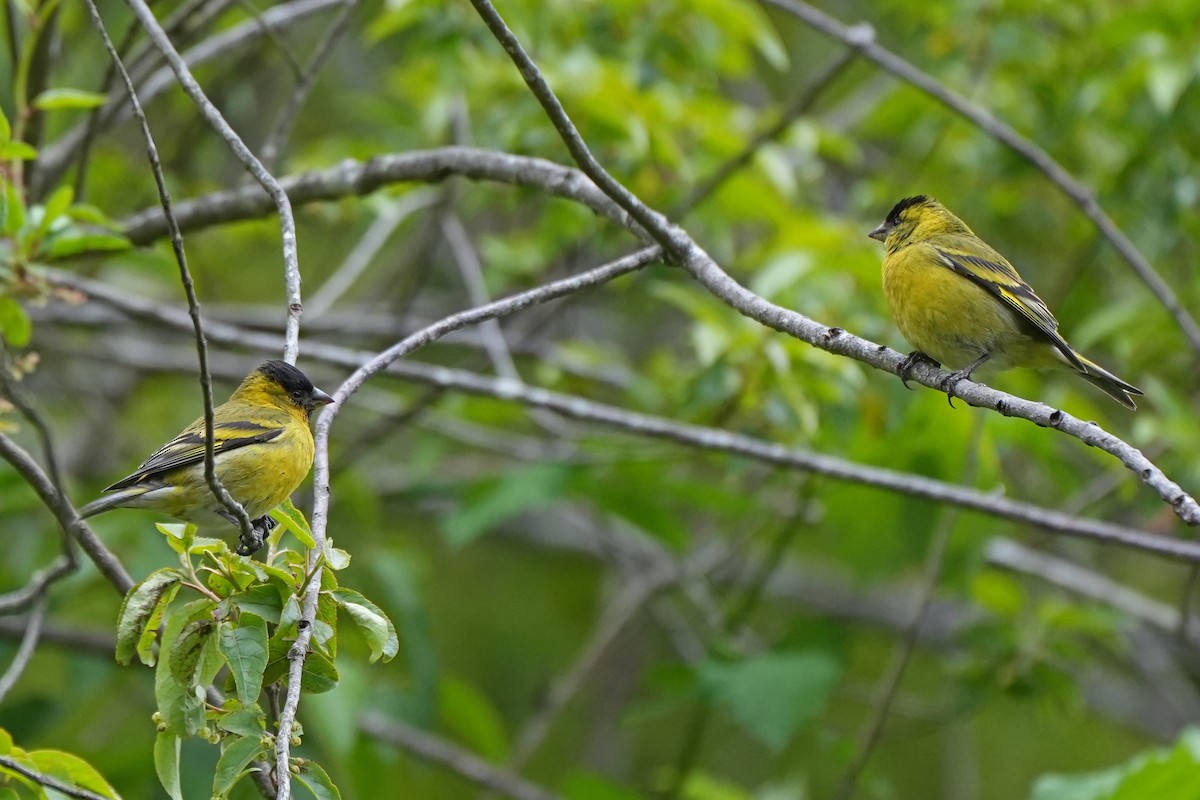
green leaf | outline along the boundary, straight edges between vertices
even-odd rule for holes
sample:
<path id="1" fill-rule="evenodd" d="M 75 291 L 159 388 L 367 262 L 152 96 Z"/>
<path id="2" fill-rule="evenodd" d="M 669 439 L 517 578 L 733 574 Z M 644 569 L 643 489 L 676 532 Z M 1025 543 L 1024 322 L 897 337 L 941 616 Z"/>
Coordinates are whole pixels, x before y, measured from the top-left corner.
<path id="1" fill-rule="evenodd" d="M 160 657 L 155 673 L 155 697 L 159 712 L 165 725 L 173 732 L 182 737 L 192 736 L 204 726 L 204 707 L 191 686 L 181 685 L 171 674 L 169 659 Z M 206 598 L 168 609 L 164 620 L 160 652 L 170 653 L 185 626 L 198 619 L 203 619 L 211 614 L 216 604 Z"/>
<path id="2" fill-rule="evenodd" d="M 218 646 L 228 665 L 236 686 L 239 700 L 246 706 L 255 704 L 261 691 L 263 674 L 266 666 L 268 653 L 268 635 L 265 620 L 244 611 L 239 617 L 237 626 L 228 621 L 220 623 Z"/>
<path id="3" fill-rule="evenodd" d="M 26 225 L 26 212 L 23 200 L 15 184 L 11 181 L 2 181 L 4 185 L 6 211 L 3 232 L 9 235 L 14 235 Z"/>
<path id="4" fill-rule="evenodd" d="M 69 185 L 65 185 L 58 188 L 45 203 L 42 210 L 42 217 L 36 230 L 39 236 L 44 235 L 59 218 L 63 217 L 70 206 L 74 196 L 73 188 Z"/>
<path id="5" fill-rule="evenodd" d="M 470 500 L 443 521 L 444 535 L 451 544 L 458 546 L 465 545 L 501 522 L 531 508 L 542 507 L 562 498 L 569 472 L 562 467 L 555 465 L 540 465 L 508 472 L 503 478 L 488 483 L 482 491 L 474 493 Z"/>
<path id="6" fill-rule="evenodd" d="M 9 296 L 0 296 L 0 335 L 10 346 L 18 348 L 28 345 L 32 335 L 32 323 L 28 315 L 17 300 Z"/>
<path id="7" fill-rule="evenodd" d="M 265 713 L 257 706 L 242 708 L 219 715 L 216 720 L 217 725 L 221 730 L 238 735 L 251 737 L 262 736 L 265 731 Z"/>
<path id="8" fill-rule="evenodd" d="M 117 662 L 125 665 L 129 664 L 135 651 L 145 665 L 154 666 L 150 645 L 154 640 L 166 606 L 175 597 L 182 575 L 177 569 L 160 569 L 135 586 L 126 594 L 121 606 L 118 619 L 116 657 Z"/>
<path id="9" fill-rule="evenodd" d="M 310 791 L 317 800 L 340 800 L 341 796 L 339 791 L 326 772 L 315 762 L 305 758 L 300 764 L 298 772 L 293 775 L 294 779 Z"/>
<path id="10" fill-rule="evenodd" d="M 120 800 L 119 796 L 98 771 L 90 764 L 73 754 L 58 750 L 47 749 L 28 752 L 28 760 L 38 772 L 56 778 L 76 788 L 81 788 L 114 800 Z"/>
<path id="11" fill-rule="evenodd" d="M 279 592 L 275 585 L 269 584 L 255 584 L 243 592 L 233 595 L 232 600 L 240 611 L 254 615 L 263 619 L 272 624 L 279 624 L 283 605 Z"/>
<path id="12" fill-rule="evenodd" d="M 301 687 L 304 692 L 316 694 L 332 690 L 338 685 L 339 675 L 333 661 L 318 651 L 312 651 L 306 655 L 302 676 Z"/>
<path id="13" fill-rule="evenodd" d="M 503 719 L 495 707 L 481 691 L 465 681 L 448 675 L 440 682 L 438 708 L 440 717 L 448 729 L 454 733 L 458 739 L 485 758 L 496 763 L 502 763 L 509 758 L 509 743 Z"/>
<path id="14" fill-rule="evenodd" d="M 398 636 L 394 624 L 380 608 L 356 591 L 345 589 L 337 589 L 330 593 L 339 606 L 346 611 L 354 622 L 367 638 L 371 651 L 370 662 L 375 662 L 382 656 L 384 661 L 390 661 L 399 651 Z"/>
<path id="15" fill-rule="evenodd" d="M 181 738 L 170 731 L 162 731 L 157 734 L 154 746 L 154 763 L 156 773 L 162 786 L 172 800 L 183 800 L 179 771 L 179 762 Z"/>
<path id="16" fill-rule="evenodd" d="M 290 499 L 285 501 L 270 512 L 272 517 L 278 521 L 285 530 L 294 536 L 307 548 L 315 548 L 315 543 L 309 523 L 301 511 L 295 508 Z"/>
<path id="17" fill-rule="evenodd" d="M 261 737 L 236 737 L 224 741 L 221 755 L 216 766 L 213 784 L 213 796 L 226 797 L 228 793 L 245 773 L 245 769 L 265 748 Z"/>
<path id="18" fill-rule="evenodd" d="M 823 710 L 840 675 L 840 664 L 827 652 L 815 650 L 768 652 L 734 663 L 710 661 L 700 667 L 701 682 L 733 717 L 765 745 L 775 751 L 781 750 L 801 727 L 811 721 Z"/>
<path id="19" fill-rule="evenodd" d="M 43 91 L 33 100 L 33 107 L 45 111 L 71 109 L 89 109 L 103 106 L 106 101 L 106 95 L 94 92 L 68 88 L 56 88 Z"/>
<path id="20" fill-rule="evenodd" d="M 132 245 L 125 237 L 115 234 L 82 232 L 55 236 L 43 247 L 39 249 L 39 254 L 48 259 L 58 259 L 83 253 L 124 251 L 130 249 Z"/>
<path id="21" fill-rule="evenodd" d="M 204 649 L 218 625 L 212 619 L 197 619 L 189 623 L 182 630 L 167 655 L 169 670 L 173 679 L 182 686 L 191 688 L 197 684 L 197 671 Z"/>
<path id="22" fill-rule="evenodd" d="M 1 106 L 0 108 L 0 145 L 4 144 L 11 140 L 11 125 Z"/>
<path id="23" fill-rule="evenodd" d="M 38 153 L 36 149 L 30 145 L 24 142 L 10 140 L 0 145 L 0 158 L 5 159 L 31 160 L 38 158 Z"/>
<path id="24" fill-rule="evenodd" d="M 563 796 L 568 800 L 641 800 L 642 795 L 632 790 L 624 788 L 599 775 L 581 772 L 570 775 L 566 780 L 563 787 Z"/>

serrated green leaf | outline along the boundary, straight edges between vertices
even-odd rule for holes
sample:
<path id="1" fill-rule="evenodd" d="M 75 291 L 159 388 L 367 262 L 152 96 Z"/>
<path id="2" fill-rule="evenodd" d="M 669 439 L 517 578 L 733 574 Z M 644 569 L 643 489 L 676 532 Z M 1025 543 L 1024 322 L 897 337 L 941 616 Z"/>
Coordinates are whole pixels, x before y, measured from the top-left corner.
<path id="1" fill-rule="evenodd" d="M 33 107 L 45 111 L 71 109 L 89 109 L 103 106 L 106 101 L 106 95 L 94 92 L 68 88 L 56 88 L 43 91 L 33 100 Z"/>
<path id="2" fill-rule="evenodd" d="M 24 347 L 29 344 L 32 334 L 32 321 L 19 302 L 11 296 L 0 296 L 0 336 L 11 346 L 17 348 Z"/>
<path id="3" fill-rule="evenodd" d="M 339 791 L 325 771 L 315 762 L 309 759 L 304 759 L 300 766 L 299 771 L 293 776 L 296 781 L 300 783 L 313 794 L 316 800 L 340 800 L 341 796 Z"/>
<path id="4" fill-rule="evenodd" d="M 398 637 L 394 624 L 380 608 L 356 591 L 345 589 L 337 589 L 330 594 L 338 605 L 348 613 L 353 621 L 366 637 L 371 650 L 370 660 L 372 663 L 382 657 L 385 662 L 391 660 L 399 651 Z"/>
<path id="5" fill-rule="evenodd" d="M 155 770 L 161 785 L 172 800 L 183 800 L 179 770 L 179 763 L 181 738 L 169 731 L 160 731 L 156 737 L 153 754 Z"/>
<path id="6" fill-rule="evenodd" d="M 727 711 L 754 736 L 774 751 L 780 751 L 798 730 L 817 716 L 825 706 L 841 672 L 838 661 L 823 650 L 801 650 L 766 653 L 733 663 L 709 661 L 700 668 L 701 682 Z"/>
<path id="7" fill-rule="evenodd" d="M 245 773 L 245 768 L 265 749 L 261 737 L 237 737 L 232 739 L 226 739 L 215 769 L 213 785 L 213 796 L 224 798 Z"/>
<path id="8" fill-rule="evenodd" d="M 160 658 L 155 671 L 155 697 L 158 709 L 164 723 L 170 731 L 182 737 L 193 736 L 205 724 L 203 705 L 191 686 L 182 685 L 172 677 L 168 658 Z M 164 621 L 161 642 L 161 652 L 170 653 L 183 628 L 191 622 L 210 615 L 216 604 L 205 598 L 168 609 Z"/>
<path id="9" fill-rule="evenodd" d="M 142 642 L 145 638 L 153 642 L 166 605 L 170 603 L 178 589 L 182 575 L 177 569 L 162 569 L 153 573 L 126 593 L 119 612 L 117 634 L 116 661 L 124 665 L 129 664 L 135 652 L 143 656 Z M 142 656 L 142 662 L 152 667 L 154 662 Z M 148 644 L 145 653 L 149 655 Z"/>
<path id="10" fill-rule="evenodd" d="M 239 700 L 246 706 L 255 704 L 261 691 L 263 673 L 266 667 L 268 652 L 268 635 L 265 621 L 255 615 L 243 612 L 239 616 L 237 626 L 228 621 L 221 622 L 218 646 L 228 665 L 236 686 Z"/>

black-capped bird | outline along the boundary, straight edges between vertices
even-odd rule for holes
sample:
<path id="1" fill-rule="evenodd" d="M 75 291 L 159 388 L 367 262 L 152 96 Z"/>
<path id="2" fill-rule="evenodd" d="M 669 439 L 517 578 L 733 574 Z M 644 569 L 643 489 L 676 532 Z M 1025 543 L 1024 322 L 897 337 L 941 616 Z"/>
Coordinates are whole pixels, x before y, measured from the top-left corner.
<path id="1" fill-rule="evenodd" d="M 268 513 L 291 495 L 312 467 L 315 445 L 309 426 L 311 413 L 334 399 L 314 386 L 300 369 L 279 360 L 266 361 L 246 377 L 228 401 L 213 410 L 214 472 L 228 493 L 243 506 L 260 537 L 256 543 L 243 542 L 239 552 L 252 552 L 261 546 L 261 537 L 274 526 Z M 211 491 L 204 476 L 205 422 L 202 416 L 148 458 L 135 472 L 103 490 L 111 493 L 78 509 L 84 518 L 118 507 L 151 509 L 203 528 L 239 524 Z"/>
<path id="2" fill-rule="evenodd" d="M 894 206 L 883 223 L 868 234 L 886 244 L 882 283 L 889 308 L 902 334 L 916 350 L 903 363 L 901 375 L 922 357 L 954 371 L 942 385 L 946 391 L 985 363 L 997 369 L 1020 367 L 1070 369 L 1130 410 L 1136 409 L 1132 396 L 1144 393 L 1073 350 L 1059 333 L 1056 319 L 1013 266 L 942 204 L 924 194 L 903 199 Z"/>

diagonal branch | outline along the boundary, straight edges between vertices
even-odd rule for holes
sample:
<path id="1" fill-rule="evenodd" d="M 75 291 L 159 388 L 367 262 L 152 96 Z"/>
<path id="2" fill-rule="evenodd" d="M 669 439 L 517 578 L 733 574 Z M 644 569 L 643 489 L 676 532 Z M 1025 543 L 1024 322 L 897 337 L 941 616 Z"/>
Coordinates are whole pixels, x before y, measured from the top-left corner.
<path id="1" fill-rule="evenodd" d="M 873 41 L 862 42 L 856 27 L 847 26 L 801 0 L 759 0 L 764 3 L 789 13 L 829 37 L 859 48 L 863 56 L 974 124 L 981 130 L 1006 146 L 1041 172 L 1058 188 L 1071 199 L 1130 267 L 1173 318 L 1193 350 L 1200 358 L 1200 326 L 1181 303 L 1172 289 L 1102 208 L 1090 188 L 1071 174 L 1048 153 L 986 110 L 970 102 L 912 64 Z"/>
<path id="2" fill-rule="evenodd" d="M 711 293 L 745 315 L 769 327 L 791 335 L 828 352 L 844 355 L 898 375 L 903 355 L 764 300 L 736 282 L 682 229 L 673 225 L 609 175 L 596 160 L 538 68 L 488 0 L 470 0 L 478 13 L 509 55 L 581 170 L 607 195 L 633 218 L 663 247 L 666 259 L 686 270 Z M 1090 422 L 1086 422 L 1041 403 L 1033 402 L 963 379 L 948 392 L 973 406 L 994 409 L 1005 415 L 1021 418 L 1043 427 L 1053 427 L 1114 456 L 1152 488 L 1188 525 L 1200 525 L 1200 505 L 1132 446 Z M 922 364 L 912 374 L 913 380 L 940 391 L 950 373 Z M 869 43 L 862 45 L 867 54 Z"/>

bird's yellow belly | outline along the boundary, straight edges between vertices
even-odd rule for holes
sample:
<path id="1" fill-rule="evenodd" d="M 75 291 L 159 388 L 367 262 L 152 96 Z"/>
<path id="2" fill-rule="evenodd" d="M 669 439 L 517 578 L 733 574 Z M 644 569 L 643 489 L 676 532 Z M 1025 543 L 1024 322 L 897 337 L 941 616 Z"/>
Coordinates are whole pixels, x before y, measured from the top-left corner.
<path id="1" fill-rule="evenodd" d="M 308 473 L 312 465 L 314 446 L 311 433 L 307 427 L 297 427 L 268 442 L 241 447 L 218 456 L 215 467 L 217 477 L 232 497 L 242 505 L 251 519 L 262 517 L 288 498 Z M 172 483 L 178 482 L 177 489 L 168 497 L 162 497 L 158 505 L 165 513 L 203 527 L 210 527 L 223 521 L 224 508 L 211 493 L 205 480 L 203 464 L 194 464 L 180 469 L 182 474 L 168 480 Z"/>
<path id="2" fill-rule="evenodd" d="M 937 254 L 917 252 L 921 245 L 915 245 L 885 258 L 883 273 L 883 288 L 892 315 L 905 339 L 914 347 L 950 369 L 961 369 L 986 353 L 993 356 L 991 366 L 1001 368 L 1014 361 L 1028 348 L 1036 348 L 1038 342 L 1028 334 L 1014 313 L 1000 299 L 969 279 L 939 264 Z"/>

